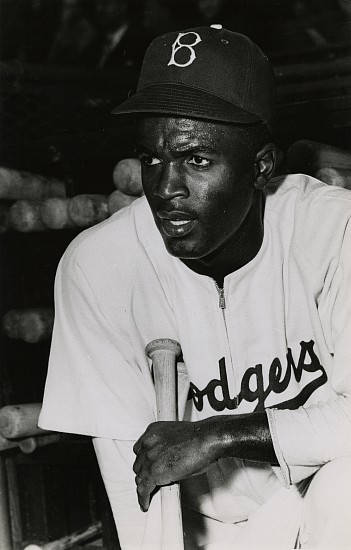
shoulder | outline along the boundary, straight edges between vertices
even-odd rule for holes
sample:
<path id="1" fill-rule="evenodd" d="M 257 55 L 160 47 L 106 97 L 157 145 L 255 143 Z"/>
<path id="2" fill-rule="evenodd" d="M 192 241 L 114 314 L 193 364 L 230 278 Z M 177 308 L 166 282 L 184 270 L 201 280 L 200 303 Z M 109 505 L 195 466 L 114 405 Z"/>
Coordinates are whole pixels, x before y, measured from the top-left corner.
<path id="1" fill-rule="evenodd" d="M 323 257 L 326 261 L 339 254 L 344 238 L 345 232 L 351 217 L 351 191 L 334 186 L 328 185 L 310 176 L 301 174 L 292 174 L 284 177 L 274 178 L 267 191 L 267 217 L 274 225 L 275 230 L 282 234 L 287 235 L 290 244 L 304 256 L 320 262 Z"/>
<path id="2" fill-rule="evenodd" d="M 351 214 L 351 191 L 336 186 L 328 185 L 310 176 L 303 174 L 289 174 L 289 175 L 273 178 L 268 187 L 266 192 L 268 209 L 276 210 L 285 209 L 293 210 L 296 217 L 300 214 L 306 215 L 310 218 L 317 214 L 319 217 L 322 212 L 329 212 L 328 218 L 331 222 L 340 220 L 340 215 L 348 218 Z"/>
<path id="3" fill-rule="evenodd" d="M 122 209 L 103 222 L 80 233 L 69 245 L 62 258 L 63 269 L 69 270 L 77 266 L 85 273 L 100 273 L 101 277 L 118 264 L 119 269 L 128 270 L 132 269 L 135 260 L 144 238 L 143 234 L 147 234 L 146 228 L 153 223 L 146 200 L 142 197 L 133 202 L 130 206 Z"/>

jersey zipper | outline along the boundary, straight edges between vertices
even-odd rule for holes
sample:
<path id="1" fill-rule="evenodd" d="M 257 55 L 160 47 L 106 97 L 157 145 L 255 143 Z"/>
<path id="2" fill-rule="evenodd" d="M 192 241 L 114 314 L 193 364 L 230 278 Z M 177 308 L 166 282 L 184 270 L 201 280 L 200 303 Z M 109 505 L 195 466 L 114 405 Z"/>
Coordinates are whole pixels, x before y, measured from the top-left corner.
<path id="1" fill-rule="evenodd" d="M 216 286 L 219 296 L 219 308 L 222 309 L 222 310 L 226 309 L 226 305 L 224 293 L 224 288 L 220 288 L 216 282 L 215 281 Z M 223 310 L 223 313 L 224 318 L 225 320 L 224 312 Z"/>
<path id="2" fill-rule="evenodd" d="M 236 394 L 234 400 L 235 408 L 237 408 L 239 404 L 239 399 L 237 394 L 237 390 L 235 378 L 234 373 L 234 365 L 229 338 L 226 317 L 225 313 L 226 307 L 226 303 L 224 291 L 224 286 L 220 287 L 214 279 L 214 283 L 218 294 L 219 300 L 218 305 L 222 312 L 222 316 L 224 325 L 227 344 L 229 352 L 230 361 L 232 370 L 232 375 L 231 377 L 233 381 L 234 390 Z"/>

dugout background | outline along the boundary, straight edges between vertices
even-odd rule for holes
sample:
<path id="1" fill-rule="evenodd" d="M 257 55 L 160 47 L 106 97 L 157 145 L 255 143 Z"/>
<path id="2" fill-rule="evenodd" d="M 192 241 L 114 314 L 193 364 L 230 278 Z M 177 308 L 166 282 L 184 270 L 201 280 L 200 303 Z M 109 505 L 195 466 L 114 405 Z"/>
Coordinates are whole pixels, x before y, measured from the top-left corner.
<path id="1" fill-rule="evenodd" d="M 56 178 L 64 182 L 68 198 L 84 193 L 109 194 L 115 190 L 112 178 L 113 168 L 120 159 L 133 156 L 133 130 L 124 122 L 111 116 L 110 110 L 125 98 L 136 85 L 138 67 L 100 70 L 90 67 L 54 65 L 44 57 L 55 31 L 61 7 L 61 0 L 1 0 L 0 77 L 1 118 L 0 137 L 0 166 Z M 236 22 L 268 53 L 274 66 L 278 84 L 276 140 L 281 152 L 279 172 L 287 171 L 286 152 L 296 140 L 308 139 L 351 151 L 351 104 L 350 15 L 341 10 L 340 2 L 329 0 L 297 2 L 246 0 L 227 0 L 226 7 L 233 16 L 231 22 L 234 31 Z M 61 441 L 41 447 L 30 453 L 24 453 L 18 447 L 0 451 L 0 524 L 9 528 L 0 541 L 0 550 L 20 550 L 31 542 L 46 543 L 102 521 L 100 534 L 76 547 L 118 550 L 119 544 L 89 438 L 64 436 Z M 82 228 L 26 232 L 15 230 L 1 221 L 0 236 L 0 318 L 4 317 L 10 309 L 53 308 L 53 283 L 57 264 L 67 245 Z M 0 407 L 29 403 L 41 403 L 51 338 L 35 343 L 28 343 L 19 338 L 12 338 L 0 331 Z M 144 26 L 148 36 L 175 28 L 186 28 L 188 15 L 196 23 L 192 2 L 166 0 L 138 2 L 133 0 L 133 8 L 138 20 L 148 19 Z M 15 201 L 2 196 L 0 203 L 5 212 Z M 36 48 L 29 49 L 35 35 Z M 25 18 L 28 11 L 33 15 L 33 20 Z M 307 10 L 303 11 L 295 4 L 303 4 Z"/>

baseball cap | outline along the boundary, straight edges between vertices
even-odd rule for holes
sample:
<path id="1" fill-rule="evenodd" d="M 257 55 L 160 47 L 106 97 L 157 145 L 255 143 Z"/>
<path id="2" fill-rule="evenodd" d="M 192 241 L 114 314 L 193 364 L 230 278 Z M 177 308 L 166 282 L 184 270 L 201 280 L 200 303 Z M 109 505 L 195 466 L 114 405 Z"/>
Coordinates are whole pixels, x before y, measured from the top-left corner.
<path id="1" fill-rule="evenodd" d="M 275 83 L 273 70 L 269 61 L 257 45 L 244 35 L 221 28 L 205 27 L 198 27 L 179 32 L 175 31 L 164 34 L 153 40 L 146 51 L 137 86 L 136 93 L 112 111 L 113 114 L 151 113 L 172 115 L 235 123 L 253 123 L 261 121 L 271 128 L 274 116 L 275 92 Z"/>

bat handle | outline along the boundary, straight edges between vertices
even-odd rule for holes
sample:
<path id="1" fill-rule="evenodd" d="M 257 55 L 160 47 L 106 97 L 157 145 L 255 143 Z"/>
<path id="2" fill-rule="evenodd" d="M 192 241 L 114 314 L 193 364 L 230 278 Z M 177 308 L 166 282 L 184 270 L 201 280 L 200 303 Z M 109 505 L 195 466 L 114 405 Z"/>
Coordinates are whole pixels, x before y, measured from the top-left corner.
<path id="1" fill-rule="evenodd" d="M 181 353 L 181 349 L 179 343 L 174 340 L 168 339 L 158 339 L 150 342 L 146 347 L 145 351 L 147 356 L 152 359 L 157 407 L 157 419 L 165 421 L 173 421 L 178 419 L 177 406 L 177 380 L 176 359 Z M 172 485 L 161 487 L 162 529 L 162 550 L 180 550 L 184 548 L 183 532 L 180 499 L 179 484 L 172 484 Z"/>
<path id="2" fill-rule="evenodd" d="M 146 347 L 146 355 L 152 359 L 155 390 L 156 394 L 157 410 L 157 420 L 178 420 L 177 405 L 177 384 L 176 357 L 181 354 L 181 349 L 179 343 L 170 339 L 157 339 L 149 343 Z"/>

